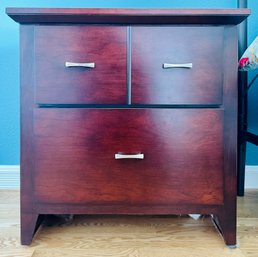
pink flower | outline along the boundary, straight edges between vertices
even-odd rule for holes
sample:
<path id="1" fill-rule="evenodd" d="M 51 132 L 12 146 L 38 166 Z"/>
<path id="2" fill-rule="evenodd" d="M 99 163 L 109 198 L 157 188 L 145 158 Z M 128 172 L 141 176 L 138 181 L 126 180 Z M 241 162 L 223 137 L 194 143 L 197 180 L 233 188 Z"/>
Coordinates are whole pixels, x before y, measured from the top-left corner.
<path id="1" fill-rule="evenodd" d="M 239 62 L 239 68 L 243 68 L 249 64 L 250 62 L 249 63 L 249 58 L 241 58 Z"/>

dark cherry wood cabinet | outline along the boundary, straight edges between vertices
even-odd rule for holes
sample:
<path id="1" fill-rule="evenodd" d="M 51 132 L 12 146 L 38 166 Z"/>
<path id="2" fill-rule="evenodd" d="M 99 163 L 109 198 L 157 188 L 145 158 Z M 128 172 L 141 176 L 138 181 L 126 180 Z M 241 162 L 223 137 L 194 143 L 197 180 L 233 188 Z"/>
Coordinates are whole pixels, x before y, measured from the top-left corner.
<path id="1" fill-rule="evenodd" d="M 125 104 L 126 100 L 126 27 L 104 26 L 37 26 L 34 28 L 35 66 L 35 103 L 41 103 L 52 104 L 63 103 L 100 104 L 104 103 L 109 104 Z M 88 68 L 74 66 L 73 62 L 80 63 L 88 63 L 93 66 Z"/>
<path id="2" fill-rule="evenodd" d="M 242 9 L 45 9 L 7 8 L 7 14 L 21 25 L 21 220 L 21 244 L 30 244 L 34 234 L 46 214 L 190 214 L 195 213 L 212 215 L 224 238 L 227 245 L 236 245 L 236 156 L 237 130 L 237 25 L 249 15 L 249 10 Z"/>
<path id="3" fill-rule="evenodd" d="M 139 104 L 222 104 L 223 72 L 222 73 L 224 48 L 223 44 L 224 28 L 220 26 L 212 28 L 204 26 L 176 26 L 162 27 L 158 26 L 152 27 L 142 26 L 132 27 L 132 103 Z M 163 66 L 167 63 L 178 64 L 188 64 L 190 68 L 167 68 Z"/>
<path id="4" fill-rule="evenodd" d="M 34 111 L 34 147 L 37 174 L 33 177 L 34 187 L 34 192 L 38 201 L 44 203 L 87 204 L 125 204 L 129 206 L 144 205 L 175 204 L 179 203 L 194 204 L 223 204 L 222 190 L 223 186 L 223 174 L 222 170 L 223 148 L 222 130 L 223 110 L 152 109 L 45 109 L 41 108 Z M 144 154 L 144 159 L 115 159 L 115 155 L 120 153 L 139 154 Z"/>

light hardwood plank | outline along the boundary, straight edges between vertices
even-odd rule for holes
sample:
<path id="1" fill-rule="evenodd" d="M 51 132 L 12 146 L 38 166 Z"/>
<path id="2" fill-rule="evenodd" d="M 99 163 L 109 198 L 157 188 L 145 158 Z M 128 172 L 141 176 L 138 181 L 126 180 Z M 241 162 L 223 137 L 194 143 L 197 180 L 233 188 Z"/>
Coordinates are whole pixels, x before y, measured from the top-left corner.
<path id="1" fill-rule="evenodd" d="M 61 249 L 57 249 L 53 248 L 55 249 L 38 249 L 34 251 L 33 257 L 40 257 L 44 256 L 51 257 L 61 257 L 59 256 L 66 257 L 72 257 L 70 256 L 77 257 L 130 257 L 138 257 L 139 255 L 138 251 L 134 249 L 103 249 L 99 248 L 95 249 L 88 249 L 87 251 L 83 250 L 73 249 L 74 250 Z"/>
<path id="2" fill-rule="evenodd" d="M 20 248 L 22 249 L 18 249 L 6 250 L 2 252 L 0 252 L 0 256 L 3 257 L 32 257 L 34 252 L 34 250 L 30 249 L 26 249 Z"/>
<path id="3" fill-rule="evenodd" d="M 149 248 L 140 249 L 139 252 L 139 256 L 150 257 L 158 256 L 167 257 L 202 257 L 206 256 L 219 257 L 243 257 L 245 256 L 240 249 L 233 249 L 235 250 L 224 248 L 220 249 L 206 246 L 207 247 L 203 246 L 202 248 L 197 248 L 193 246 L 192 247 L 178 248 L 165 248 L 160 249 L 156 248 L 155 249 Z"/>

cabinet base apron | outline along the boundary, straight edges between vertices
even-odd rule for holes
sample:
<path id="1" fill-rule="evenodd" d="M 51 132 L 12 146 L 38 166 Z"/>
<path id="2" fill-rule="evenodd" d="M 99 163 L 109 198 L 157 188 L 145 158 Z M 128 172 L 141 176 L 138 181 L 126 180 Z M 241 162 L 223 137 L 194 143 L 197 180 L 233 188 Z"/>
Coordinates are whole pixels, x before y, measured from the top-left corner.
<path id="1" fill-rule="evenodd" d="M 66 214 L 72 214 L 99 215 L 97 214 L 106 215 L 148 215 L 179 215 L 184 213 L 179 211 L 181 208 L 183 212 L 190 207 L 182 207 L 178 206 L 178 211 L 174 210 L 176 208 L 169 208 L 166 206 L 160 206 L 156 208 L 148 207 L 144 208 L 138 207 L 133 207 L 129 210 L 127 205 L 127 207 L 118 207 L 114 206 L 104 207 L 95 206 L 87 207 L 82 209 L 80 206 L 76 207 L 64 206 L 57 212 L 57 208 L 49 206 L 48 211 L 44 212 L 46 214 L 41 214 L 21 213 L 21 243 L 24 245 L 30 245 L 32 241 L 33 237 L 46 217 L 51 214 L 59 215 L 66 213 L 66 211 L 71 211 Z M 235 220 L 231 219 L 228 219 L 227 215 L 224 216 L 220 213 L 223 212 L 220 207 L 211 207 L 212 212 L 218 214 L 211 214 L 212 220 L 214 221 L 214 225 L 218 228 L 218 232 L 221 233 L 226 245 L 231 248 L 236 248 L 237 246 L 236 237 Z M 202 214 L 206 215 L 210 214 L 208 208 L 202 208 L 204 209 Z M 195 207 L 189 211 L 192 213 L 194 213 L 202 207 Z M 41 211 L 45 208 L 44 206 L 40 207 Z M 71 212 L 72 209 L 75 212 Z"/>

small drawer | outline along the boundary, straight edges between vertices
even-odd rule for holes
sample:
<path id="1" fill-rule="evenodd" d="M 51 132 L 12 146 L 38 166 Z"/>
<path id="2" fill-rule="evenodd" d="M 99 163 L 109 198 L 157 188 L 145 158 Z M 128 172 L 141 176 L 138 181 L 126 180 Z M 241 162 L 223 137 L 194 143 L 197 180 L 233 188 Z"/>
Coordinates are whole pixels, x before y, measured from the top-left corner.
<path id="1" fill-rule="evenodd" d="M 135 104 L 222 104 L 223 72 L 223 35 L 224 31 L 222 27 L 186 27 L 182 26 L 170 27 L 133 27 L 132 32 L 132 102 Z"/>
<path id="2" fill-rule="evenodd" d="M 35 26 L 35 57 L 36 73 L 35 82 L 36 86 L 35 95 L 35 99 L 36 103 L 59 104 L 126 104 L 126 28 L 122 27 L 92 26 Z"/>
<path id="3" fill-rule="evenodd" d="M 35 109 L 34 113 L 35 157 L 34 189 L 36 201 L 43 203 L 99 204 L 154 205 L 185 204 L 223 204 L 223 110 L 187 109 L 69 109 Z"/>

